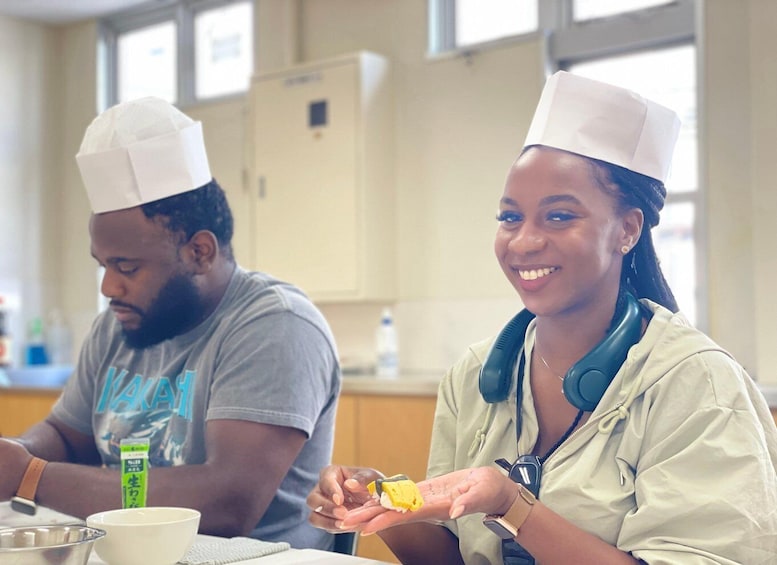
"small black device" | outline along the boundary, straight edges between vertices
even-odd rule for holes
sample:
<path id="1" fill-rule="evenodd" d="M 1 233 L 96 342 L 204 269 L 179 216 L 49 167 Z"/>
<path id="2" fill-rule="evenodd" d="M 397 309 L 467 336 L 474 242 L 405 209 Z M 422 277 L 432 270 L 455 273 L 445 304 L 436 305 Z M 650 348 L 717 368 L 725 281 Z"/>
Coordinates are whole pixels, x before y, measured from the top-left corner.
<path id="1" fill-rule="evenodd" d="M 593 411 L 625 359 L 631 346 L 640 341 L 642 326 L 642 307 L 631 293 L 623 292 L 624 303 L 606 336 L 588 353 L 570 368 L 564 379 L 563 391 L 568 401 L 574 406 L 587 412 Z M 526 331 L 535 314 L 524 309 L 511 319 L 496 339 L 480 371 L 479 382 L 480 393 L 486 402 L 494 403 L 506 400 L 510 392 L 515 362 L 523 345 Z"/>
<path id="2" fill-rule="evenodd" d="M 539 457 L 532 455 L 522 455 L 512 464 L 504 458 L 497 459 L 495 462 L 507 472 L 509 477 L 512 481 L 520 484 L 527 488 L 535 497 L 539 497 L 540 486 L 542 470 L 542 463 Z"/>

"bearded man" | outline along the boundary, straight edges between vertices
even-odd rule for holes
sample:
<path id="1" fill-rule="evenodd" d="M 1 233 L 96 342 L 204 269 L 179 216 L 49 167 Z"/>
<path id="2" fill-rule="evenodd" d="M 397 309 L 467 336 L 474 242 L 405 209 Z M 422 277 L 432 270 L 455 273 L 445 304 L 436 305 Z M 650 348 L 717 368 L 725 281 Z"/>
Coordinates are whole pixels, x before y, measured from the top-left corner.
<path id="1" fill-rule="evenodd" d="M 92 513 L 123 506 L 119 451 L 123 440 L 147 440 L 149 445 L 148 506 L 186 506 L 202 512 L 200 532 L 223 536 L 252 536 L 269 541 L 289 541 L 293 547 L 331 548 L 332 537 L 308 525 L 305 499 L 331 455 L 335 414 L 341 379 L 334 340 L 324 317 L 298 288 L 262 273 L 247 272 L 236 264 L 232 251 L 233 219 L 224 191 L 211 176 L 200 124 L 161 99 L 145 98 L 113 106 L 97 117 L 87 129 L 77 159 L 93 212 L 89 225 L 92 256 L 104 270 L 101 288 L 111 307 L 98 315 L 81 349 L 77 366 L 48 418 L 14 440 L 0 440 L 0 501 L 13 499 L 13 508 L 33 514 L 38 504 L 82 519 Z"/>

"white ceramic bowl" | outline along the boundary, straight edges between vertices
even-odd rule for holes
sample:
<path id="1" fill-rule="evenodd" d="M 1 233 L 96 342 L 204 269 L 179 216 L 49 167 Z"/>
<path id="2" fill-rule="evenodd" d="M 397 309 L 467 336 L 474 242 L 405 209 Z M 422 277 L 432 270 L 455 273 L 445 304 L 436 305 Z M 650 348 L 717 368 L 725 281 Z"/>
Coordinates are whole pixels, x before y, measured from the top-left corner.
<path id="1" fill-rule="evenodd" d="M 147 507 L 114 510 L 97 513 L 86 518 L 87 525 L 105 531 L 106 535 L 95 543 L 94 550 L 101 559 L 110 565 L 173 565 L 181 559 L 194 541 L 199 527 L 200 513 L 192 509 L 172 507 Z"/>

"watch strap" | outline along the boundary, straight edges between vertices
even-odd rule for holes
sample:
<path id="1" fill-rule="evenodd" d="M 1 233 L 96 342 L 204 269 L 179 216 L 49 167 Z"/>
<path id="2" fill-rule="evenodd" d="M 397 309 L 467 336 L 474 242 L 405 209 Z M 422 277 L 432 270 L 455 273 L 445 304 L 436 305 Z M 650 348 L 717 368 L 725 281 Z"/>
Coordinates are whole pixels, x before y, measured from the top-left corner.
<path id="1" fill-rule="evenodd" d="M 518 495 L 513 503 L 503 517 L 506 520 L 518 531 L 526 520 L 531 512 L 536 501 L 536 497 L 525 487 L 518 482 Z"/>
<path id="2" fill-rule="evenodd" d="M 48 462 L 37 457 L 33 457 L 26 469 L 16 494 L 17 497 L 22 498 L 34 502 L 37 489 L 42 473 Z"/>
<path id="3" fill-rule="evenodd" d="M 518 482 L 518 494 L 508 510 L 504 515 L 487 515 L 483 518 L 483 522 L 486 526 L 503 539 L 511 539 L 515 537 L 533 509 L 536 499 L 532 493 Z"/>

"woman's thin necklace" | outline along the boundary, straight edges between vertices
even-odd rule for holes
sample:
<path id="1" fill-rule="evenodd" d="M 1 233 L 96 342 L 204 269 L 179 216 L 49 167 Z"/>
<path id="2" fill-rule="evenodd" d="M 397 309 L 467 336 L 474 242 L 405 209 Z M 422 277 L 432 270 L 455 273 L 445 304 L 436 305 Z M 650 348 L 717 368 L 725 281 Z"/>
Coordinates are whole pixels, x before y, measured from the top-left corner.
<path id="1" fill-rule="evenodd" d="M 537 351 L 538 355 L 543 363 L 549 371 L 563 382 L 565 379 L 565 375 L 563 376 L 559 375 L 554 371 L 550 367 L 547 362 L 539 351 Z"/>
<path id="2" fill-rule="evenodd" d="M 536 346 L 536 339 L 535 342 L 535 349 L 542 362 L 545 366 L 550 372 L 552 374 L 562 381 L 562 383 L 565 381 L 566 375 L 562 376 L 555 372 L 549 365 L 542 355 L 539 350 Z M 562 388 L 562 394 L 563 392 L 563 386 Z"/>

